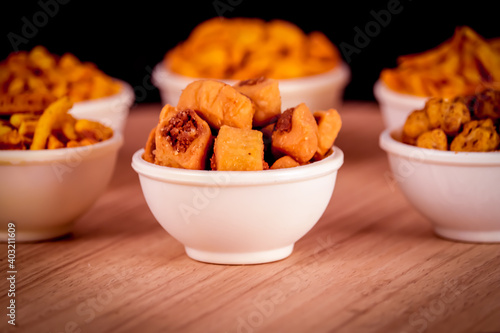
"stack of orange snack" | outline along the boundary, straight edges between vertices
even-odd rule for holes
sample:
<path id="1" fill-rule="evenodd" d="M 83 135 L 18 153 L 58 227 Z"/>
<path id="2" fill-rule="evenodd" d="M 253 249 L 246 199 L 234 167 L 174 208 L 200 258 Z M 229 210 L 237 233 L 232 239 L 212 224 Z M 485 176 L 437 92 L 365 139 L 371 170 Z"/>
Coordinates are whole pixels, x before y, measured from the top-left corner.
<path id="1" fill-rule="evenodd" d="M 68 96 L 72 102 L 77 102 L 109 96 L 118 93 L 120 89 L 120 84 L 99 70 L 93 63 L 79 61 L 74 55 L 67 53 L 60 57 L 51 54 L 42 46 L 37 46 L 29 52 L 23 51 L 10 54 L 7 59 L 0 63 L 0 115 L 23 112 L 34 113 L 41 113 L 51 103 L 62 96 Z"/>
<path id="2" fill-rule="evenodd" d="M 176 73 L 190 77 L 241 80 L 263 76 L 278 79 L 302 77 L 326 72 L 336 67 L 340 62 L 340 56 L 338 50 L 322 32 L 313 32 L 306 34 L 297 26 L 289 22 L 281 20 L 275 20 L 268 22 L 254 18 L 242 18 L 226 19 L 214 18 L 199 24 L 191 33 L 187 40 L 179 44 L 165 55 L 165 61 L 167 68 Z"/>
<path id="3" fill-rule="evenodd" d="M 422 53 L 402 56 L 397 59 L 398 65 L 395 69 L 384 69 L 381 73 L 381 79 L 388 87 L 396 92 L 426 97 L 450 97 L 473 94 L 487 88 L 499 88 L 500 82 L 500 39 L 486 40 L 470 28 L 466 27 L 457 27 L 452 38 L 433 49 Z"/>
<path id="4" fill-rule="evenodd" d="M 240 81 L 232 86 L 217 80 L 209 79 L 194 81 L 186 86 L 179 99 L 177 106 L 165 105 L 160 114 L 158 123 L 150 132 L 143 157 L 147 161 L 158 165 L 185 169 L 231 171 L 253 171 L 294 167 L 320 160 L 329 155 L 341 127 L 341 117 L 335 109 L 312 111 L 303 103 L 281 112 L 281 99 L 277 80 L 265 78 Z"/>
<path id="5" fill-rule="evenodd" d="M 4 117 L 0 117 L 0 150 L 34 150 L 68 148 L 91 145 L 108 139 L 113 136 L 113 130 L 110 128 L 98 122 L 85 119 L 76 119 L 68 112 L 73 105 L 67 96 L 63 96 L 52 103 L 44 110 L 42 114 L 24 113 L 17 113 L 10 115 L 8 119 Z"/>

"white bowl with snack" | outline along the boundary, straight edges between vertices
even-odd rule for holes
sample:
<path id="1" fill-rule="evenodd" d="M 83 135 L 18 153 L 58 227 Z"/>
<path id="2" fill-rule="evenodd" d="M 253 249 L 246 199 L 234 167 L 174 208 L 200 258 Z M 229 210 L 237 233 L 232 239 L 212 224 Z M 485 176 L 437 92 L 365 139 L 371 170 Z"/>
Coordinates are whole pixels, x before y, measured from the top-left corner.
<path id="1" fill-rule="evenodd" d="M 123 142 L 122 134 L 100 123 L 85 119 L 76 119 L 68 113 L 71 104 L 65 99 L 60 99 L 50 105 L 39 118 L 19 114 L 11 116 L 9 122 L 3 121 L 0 125 L 0 184 L 0 233 L 1 241 L 7 241 L 9 223 L 15 225 L 15 239 L 20 242 L 41 241 L 61 237 L 71 232 L 75 221 L 86 212 L 105 190 L 112 177 L 119 150 Z M 32 133 L 23 134 L 29 126 L 33 126 Z"/>

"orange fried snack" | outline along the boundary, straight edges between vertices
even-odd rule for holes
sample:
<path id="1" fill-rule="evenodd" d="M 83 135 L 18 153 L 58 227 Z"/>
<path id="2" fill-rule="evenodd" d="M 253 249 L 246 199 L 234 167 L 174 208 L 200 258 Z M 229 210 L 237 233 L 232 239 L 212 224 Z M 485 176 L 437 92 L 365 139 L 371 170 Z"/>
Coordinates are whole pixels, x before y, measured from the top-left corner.
<path id="1" fill-rule="evenodd" d="M 464 151 L 485 152 L 497 150 L 500 144 L 500 137 L 496 130 L 492 120 L 490 119 L 486 119 L 482 120 L 474 120 L 465 124 L 463 131 L 454 138 L 450 146 L 450 150 L 455 151 Z"/>
<path id="2" fill-rule="evenodd" d="M 281 113 L 281 99 L 278 81 L 276 80 L 263 77 L 240 81 L 234 85 L 234 88 L 241 93 L 249 97 L 254 102 L 255 108 L 255 113 L 253 117 L 253 126 L 259 127 L 263 127 L 271 123 L 277 119 Z"/>
<path id="3" fill-rule="evenodd" d="M 145 150 L 142 157 L 146 161 L 151 163 L 155 163 L 156 145 L 156 140 L 155 142 L 156 134 L 156 126 L 150 130 L 145 147 Z"/>
<path id="4" fill-rule="evenodd" d="M 271 169 L 277 169 L 290 168 L 300 166 L 300 163 L 299 163 L 291 157 L 287 155 L 278 159 L 274 162 L 270 168 Z"/>
<path id="5" fill-rule="evenodd" d="M 255 18 L 214 18 L 201 23 L 193 29 L 187 40 L 180 43 L 165 55 L 165 63 L 166 67 L 176 73 L 190 77 L 243 80 L 263 76 L 278 79 L 302 77 L 326 72 L 336 67 L 341 61 L 340 53 L 333 43 L 321 32 L 313 32 L 307 35 L 297 26 L 292 23 L 281 20 L 273 20 L 269 22 Z"/>
<path id="6" fill-rule="evenodd" d="M 214 153 L 211 159 L 212 170 L 229 171 L 257 171 L 267 169 L 268 165 L 264 160 L 264 148 L 262 132 L 257 130 L 236 128 L 224 125 L 220 129 L 214 144 Z"/>
<path id="7" fill-rule="evenodd" d="M 486 40 L 470 28 L 465 26 L 456 28 L 453 37 L 433 49 L 417 54 L 401 56 L 397 59 L 398 67 L 390 69 L 384 69 L 381 73 L 380 78 L 390 89 L 402 93 L 426 97 L 445 97 L 450 98 L 460 95 L 474 94 L 480 88 L 497 88 L 500 81 L 500 51 L 498 40 Z"/>
<path id="8" fill-rule="evenodd" d="M 118 93 L 120 89 L 120 84 L 99 70 L 94 64 L 87 62 L 81 62 L 74 55 L 67 53 L 60 57 L 50 53 L 42 46 L 36 46 L 30 52 L 22 51 L 11 53 L 4 61 L 0 62 L 0 114 L 11 114 L 21 112 L 40 113 L 47 108 L 50 103 L 63 96 L 68 96 L 71 102 L 76 102 L 104 97 Z"/>
<path id="9" fill-rule="evenodd" d="M 307 106 L 303 102 L 294 108 L 290 108 L 282 113 L 275 126 L 272 135 L 272 145 L 273 153 L 278 157 L 284 155 L 288 155 L 295 159 L 298 163 L 304 163 L 309 161 L 314 156 L 318 149 L 318 126 L 313 115 Z"/>
<path id="10" fill-rule="evenodd" d="M 237 91 L 234 87 L 219 81 L 213 80 L 199 80 L 188 84 L 181 94 L 177 106 L 177 110 L 193 110 L 197 112 L 213 127 L 218 129 L 223 125 L 227 125 L 240 128 L 251 129 L 253 116 L 255 112 L 255 108 L 250 98 Z"/>
<path id="11" fill-rule="evenodd" d="M 403 127 L 403 131 L 402 142 L 414 145 L 418 137 L 425 132 L 429 131 L 431 128 L 425 109 L 421 110 L 416 110 L 410 113 L 405 122 Z"/>
<path id="12" fill-rule="evenodd" d="M 73 104 L 68 97 L 62 97 L 51 104 L 45 109 L 41 115 L 28 113 L 17 113 L 10 116 L 9 121 L 0 120 L 0 149 L 23 149 L 38 150 L 47 149 L 70 148 L 94 144 L 108 139 L 113 136 L 113 130 L 110 128 L 98 122 L 85 119 L 76 119 L 68 112 L 71 108 Z"/>
<path id="13" fill-rule="evenodd" d="M 187 109 L 181 110 L 167 104 L 161 111 L 159 123 L 156 128 L 155 133 L 155 142 L 154 155 L 156 164 L 170 167 L 199 170 L 205 169 L 205 165 L 208 152 L 212 142 L 212 137 L 209 125 L 192 110 Z"/>
<path id="14" fill-rule="evenodd" d="M 315 111 L 313 114 L 318 126 L 318 148 L 316 153 L 314 157 L 316 161 L 323 158 L 333 146 L 336 139 L 341 128 L 342 124 L 340 115 L 336 109 L 331 109 L 324 111 Z"/>
<path id="15" fill-rule="evenodd" d="M 445 133 L 442 129 L 436 129 L 429 131 L 427 131 L 418 136 L 416 142 L 416 146 L 424 148 L 442 150 L 447 150 L 448 148 L 447 137 Z"/>
<path id="16" fill-rule="evenodd" d="M 463 124 L 471 120 L 470 112 L 466 105 L 459 100 L 455 100 L 436 98 L 431 98 L 426 102 L 425 109 L 424 107 L 431 128 L 439 128 L 443 130 L 445 134 L 454 136 L 461 131 Z"/>

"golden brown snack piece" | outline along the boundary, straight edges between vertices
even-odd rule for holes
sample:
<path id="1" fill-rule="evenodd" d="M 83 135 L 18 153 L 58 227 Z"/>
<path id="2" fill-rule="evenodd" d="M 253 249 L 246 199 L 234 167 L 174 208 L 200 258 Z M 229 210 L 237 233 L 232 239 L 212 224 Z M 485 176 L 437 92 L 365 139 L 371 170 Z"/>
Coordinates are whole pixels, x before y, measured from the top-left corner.
<path id="1" fill-rule="evenodd" d="M 181 94 L 177 106 L 177 110 L 194 110 L 215 129 L 219 129 L 222 125 L 226 125 L 239 128 L 251 129 L 253 117 L 255 110 L 254 106 L 250 98 L 237 91 L 234 87 L 219 81 L 213 80 L 199 80 L 188 84 Z"/>
<path id="2" fill-rule="evenodd" d="M 303 102 L 297 106 L 284 111 L 276 123 L 272 136 L 272 145 L 273 153 L 278 157 L 285 155 L 289 155 L 300 163 L 304 163 L 308 161 L 314 156 L 318 149 L 318 126 L 313 115 L 307 106 Z"/>
<path id="3" fill-rule="evenodd" d="M 273 122 L 281 113 L 281 99 L 278 82 L 279 81 L 263 77 L 255 79 L 250 79 L 238 82 L 234 86 L 236 90 L 247 96 L 254 102 L 255 108 L 255 113 L 253 117 L 253 126 L 258 127 L 263 127 Z"/>
<path id="4" fill-rule="evenodd" d="M 447 136 L 442 129 L 435 129 L 433 130 L 427 131 L 423 133 L 417 138 L 416 142 L 416 146 L 423 148 L 442 150 L 448 150 Z"/>
<path id="5" fill-rule="evenodd" d="M 270 168 L 271 169 L 275 169 L 290 168 L 300 166 L 300 163 L 299 163 L 291 157 L 287 155 L 278 159 L 274 162 Z"/>
<path id="6" fill-rule="evenodd" d="M 330 109 L 325 111 L 315 111 L 313 114 L 318 126 L 318 148 L 314 158 L 318 160 L 322 159 L 328 152 L 332 148 L 340 130 L 342 125 L 342 123 L 340 115 L 336 109 Z"/>
<path id="7" fill-rule="evenodd" d="M 465 124 L 462 132 L 455 137 L 451 143 L 450 150 L 455 151 L 487 152 L 497 150 L 500 143 L 500 138 L 491 119 L 486 119 L 484 120 L 474 120 Z"/>
<path id="8" fill-rule="evenodd" d="M 160 165 L 178 168 L 200 170 L 205 169 L 208 151 L 212 141 L 211 131 L 209 125 L 192 110 L 178 110 L 174 107 L 169 105 L 165 105 L 161 113 L 159 123 L 156 129 L 155 136 L 155 163 Z"/>
<path id="9" fill-rule="evenodd" d="M 443 130 L 448 135 L 453 136 L 457 134 L 461 131 L 463 124 L 471 120 L 471 116 L 468 108 L 462 101 L 458 100 L 435 98 L 431 98 L 426 102 L 425 109 L 429 122 L 430 127 L 434 129 L 439 128 Z"/>
<path id="10" fill-rule="evenodd" d="M 151 129 L 151 130 L 148 136 L 148 138 L 145 146 L 145 150 L 142 157 L 146 161 L 151 163 L 155 163 L 156 145 L 155 139 L 156 137 L 156 126 Z"/>
<path id="11" fill-rule="evenodd" d="M 497 41 L 484 39 L 468 26 L 457 27 L 451 39 L 444 42 L 435 48 L 421 53 L 403 56 L 397 59 L 398 64 L 397 68 L 385 69 L 381 72 L 380 78 L 390 89 L 402 93 L 427 97 L 443 97 L 452 98 L 458 95 L 465 95 L 474 94 L 479 87 L 494 87 L 495 83 L 500 81 L 500 52 Z"/>
<path id="12" fill-rule="evenodd" d="M 500 119 L 500 90 L 487 89 L 476 94 L 457 98 L 467 105 L 472 115 L 476 119 L 483 119 L 490 118 L 494 120 Z"/>
<path id="13" fill-rule="evenodd" d="M 426 110 L 416 110 L 412 112 L 407 118 L 403 127 L 403 132 L 402 141 L 405 143 L 415 145 L 417 139 L 421 134 L 430 130 L 431 129 L 430 125 L 429 120 L 425 111 Z"/>
<path id="14" fill-rule="evenodd" d="M 61 129 L 65 120 L 67 119 L 67 113 L 71 108 L 73 104 L 68 97 L 64 97 L 59 99 L 55 102 L 49 105 L 48 107 L 40 117 L 37 124 L 30 149 L 35 150 L 45 149 L 48 141 L 49 137 L 54 129 Z"/>
<path id="15" fill-rule="evenodd" d="M 264 159 L 264 146 L 261 132 L 257 130 L 235 128 L 229 126 L 223 125 L 220 129 L 214 144 L 214 154 L 211 160 L 212 169 L 222 171 L 257 171 L 269 168 Z"/>

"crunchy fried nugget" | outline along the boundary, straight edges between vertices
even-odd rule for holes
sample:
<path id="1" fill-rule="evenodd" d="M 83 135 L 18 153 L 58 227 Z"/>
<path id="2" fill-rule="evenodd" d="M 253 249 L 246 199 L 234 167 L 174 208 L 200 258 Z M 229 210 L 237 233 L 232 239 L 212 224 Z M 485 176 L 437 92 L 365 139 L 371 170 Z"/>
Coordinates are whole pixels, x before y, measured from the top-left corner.
<path id="1" fill-rule="evenodd" d="M 226 171 L 257 171 L 267 169 L 268 165 L 264 160 L 264 148 L 262 132 L 257 130 L 236 128 L 224 125 L 220 129 L 214 144 L 214 153 L 211 159 L 211 165 L 213 170 Z"/>
<path id="2" fill-rule="evenodd" d="M 435 129 L 433 130 L 427 131 L 418 136 L 416 142 L 416 146 L 423 148 L 442 150 L 448 150 L 447 136 L 442 129 Z"/>
<path id="3" fill-rule="evenodd" d="M 336 109 L 331 109 L 324 111 L 315 111 L 313 114 L 318 126 L 318 148 L 314 158 L 318 160 L 322 159 L 328 152 L 332 147 L 341 129 L 342 123 L 340 115 Z"/>
<path id="4" fill-rule="evenodd" d="M 205 169 L 209 149 L 212 143 L 212 137 L 210 128 L 207 122 L 205 121 L 192 110 L 187 109 L 181 110 L 167 104 L 162 110 L 160 119 L 155 131 L 155 164 L 178 168 L 202 170 Z"/>
<path id="5" fill-rule="evenodd" d="M 455 100 L 436 98 L 432 98 L 427 101 L 424 109 L 429 120 L 430 127 L 434 129 L 439 128 L 443 130 L 448 135 L 456 135 L 461 131 L 463 124 L 471 120 L 470 112 L 466 105 L 461 100 Z"/>
<path id="6" fill-rule="evenodd" d="M 234 87 L 219 81 L 213 80 L 197 80 L 187 85 L 180 95 L 177 107 L 178 110 L 194 110 L 200 114 L 212 127 L 219 129 L 222 125 L 226 125 L 241 128 L 251 129 L 253 117 L 255 110 L 254 106 L 250 98 L 237 91 Z"/>
<path id="7" fill-rule="evenodd" d="M 403 127 L 403 131 L 402 140 L 405 143 L 415 145 L 417 139 L 421 134 L 430 130 L 431 129 L 430 125 L 429 120 L 425 111 L 426 110 L 416 110 L 411 112 L 407 118 Z"/>
<path id="8" fill-rule="evenodd" d="M 253 117 L 253 126 L 260 127 L 266 126 L 275 120 L 281 113 L 281 99 L 278 81 L 276 80 L 263 77 L 255 79 L 251 79 L 240 81 L 234 85 L 235 89 L 247 96 L 252 100 L 255 106 L 255 113 Z"/>
<path id="9" fill-rule="evenodd" d="M 275 169 L 290 168 L 300 166 L 300 163 L 299 163 L 291 157 L 287 155 L 284 156 L 278 159 L 274 162 L 270 168 L 271 169 Z"/>
<path id="10" fill-rule="evenodd" d="M 451 143 L 450 150 L 455 151 L 462 151 L 485 152 L 497 150 L 500 143 L 500 138 L 491 119 L 486 119 L 484 120 L 474 120 L 469 122 L 464 125 L 463 131 L 456 136 Z"/>
<path id="11" fill-rule="evenodd" d="M 318 149 L 318 126 L 313 115 L 307 106 L 303 102 L 297 106 L 284 111 L 276 123 L 272 135 L 272 145 L 273 153 L 278 157 L 284 155 L 288 155 L 292 157 L 300 163 L 304 163 L 308 161 L 314 156 Z"/>

